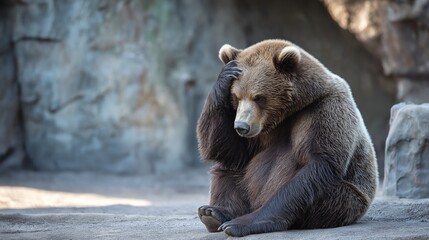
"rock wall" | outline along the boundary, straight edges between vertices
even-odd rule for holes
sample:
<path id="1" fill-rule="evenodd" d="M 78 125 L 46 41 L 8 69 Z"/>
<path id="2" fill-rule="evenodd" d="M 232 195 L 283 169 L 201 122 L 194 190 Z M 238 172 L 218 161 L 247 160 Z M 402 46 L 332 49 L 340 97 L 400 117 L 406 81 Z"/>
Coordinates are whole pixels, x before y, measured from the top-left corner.
<path id="1" fill-rule="evenodd" d="M 402 103 L 393 106 L 391 111 L 390 128 L 386 143 L 386 157 L 384 185 L 384 194 L 388 196 L 396 196 L 406 198 L 429 198 L 429 103 L 419 105 Z"/>
<path id="2" fill-rule="evenodd" d="M 20 128 L 19 107 L 19 89 L 15 77 L 16 72 L 14 67 L 15 63 L 15 60 L 11 44 L 12 28 L 5 19 L 13 19 L 13 12 L 11 12 L 9 6 L 0 4 L 0 31 L 1 35 L 0 42 L 0 108 L 1 112 L 0 117 L 0 165 L 4 167 L 15 167 L 20 166 L 23 158 L 22 140 Z"/>
<path id="3" fill-rule="evenodd" d="M 192 64 L 192 59 L 187 59 L 186 51 L 176 54 L 176 50 L 186 45 L 190 38 L 188 31 L 176 31 L 174 35 L 162 30 L 167 26 L 173 29 L 183 29 L 181 15 L 171 15 L 176 6 L 153 1 L 61 1 L 31 1 L 15 6 L 13 39 L 16 58 L 17 80 L 21 87 L 20 101 L 22 106 L 25 147 L 28 155 L 37 169 L 46 170 L 84 170 L 126 173 L 131 172 L 160 172 L 179 168 L 191 157 L 187 150 L 185 134 L 191 127 L 184 108 L 196 99 L 185 99 L 187 81 L 194 81 L 192 72 L 187 71 L 185 76 L 180 70 L 182 63 Z M 178 9 L 189 9 L 181 3 Z"/>
<path id="4" fill-rule="evenodd" d="M 266 38 L 282 38 L 291 40 L 301 46 L 316 57 L 330 69 L 346 79 L 350 84 L 379 153 L 383 153 L 389 109 L 394 101 L 381 73 L 382 66 L 352 34 L 342 29 L 331 18 L 322 2 L 316 1 L 271 1 L 268 7 L 263 0 L 251 1 L 126 1 L 84 0 L 68 1 L 39 0 L 35 1 L 10 1 L 5 15 L 0 16 L 2 26 L 8 26 L 8 40 L 2 41 L 2 58 L 11 73 L 0 77 L 9 79 L 8 89 L 19 89 L 0 96 L 0 102 L 7 98 L 14 111 L 21 108 L 23 140 L 28 158 L 38 170 L 84 170 L 121 173 L 143 173 L 164 172 L 200 164 L 195 136 L 195 124 L 201 110 L 204 99 L 220 69 L 221 65 L 217 58 L 218 49 L 226 42 L 241 49 Z M 9 121 L 5 126 L 11 126 L 18 121 Z M 5 135 L 0 130 L 0 143 Z"/>
<path id="5" fill-rule="evenodd" d="M 428 47 L 429 37 L 429 0 L 406 1 L 394 0 L 387 5 L 387 14 L 385 28 L 385 32 L 383 35 L 383 46 L 384 54 L 382 60 L 384 72 L 394 78 L 398 81 L 398 92 L 397 96 L 399 100 L 420 103 L 429 102 L 429 51 Z"/>
<path id="6" fill-rule="evenodd" d="M 397 82 L 396 86 L 396 98 L 400 101 L 407 101 L 417 103 L 429 102 L 429 51 L 426 46 L 429 41 L 429 0 L 414 0 L 410 1 L 392 0 L 387 1 L 355 0 L 324 0 L 329 12 L 342 28 L 346 29 L 355 35 L 366 47 L 375 56 L 382 62 L 383 70 L 384 74 L 392 81 Z"/>

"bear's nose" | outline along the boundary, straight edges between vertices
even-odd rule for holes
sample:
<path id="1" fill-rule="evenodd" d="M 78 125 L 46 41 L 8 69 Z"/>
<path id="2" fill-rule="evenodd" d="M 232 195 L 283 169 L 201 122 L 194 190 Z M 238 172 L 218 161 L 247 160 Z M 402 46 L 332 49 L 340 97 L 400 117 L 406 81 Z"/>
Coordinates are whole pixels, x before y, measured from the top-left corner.
<path id="1" fill-rule="evenodd" d="M 234 127 L 238 134 L 239 133 L 240 135 L 244 135 L 248 133 L 250 129 L 250 128 L 249 124 L 246 123 L 241 121 L 237 121 L 234 123 Z"/>

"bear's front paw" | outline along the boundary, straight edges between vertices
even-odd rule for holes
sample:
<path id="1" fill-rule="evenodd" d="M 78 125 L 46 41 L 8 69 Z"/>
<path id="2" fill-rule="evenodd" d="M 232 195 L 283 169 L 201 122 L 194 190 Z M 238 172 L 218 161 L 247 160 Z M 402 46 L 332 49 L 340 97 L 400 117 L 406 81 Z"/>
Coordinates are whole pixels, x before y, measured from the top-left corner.
<path id="1" fill-rule="evenodd" d="M 241 75 L 242 71 L 237 65 L 237 61 L 236 60 L 232 60 L 225 65 L 222 70 L 218 77 L 218 81 L 224 81 L 229 83 L 230 86 L 231 82 L 232 81 L 238 79 L 239 76 Z"/>
<path id="2" fill-rule="evenodd" d="M 206 206 L 201 206 L 198 210 L 198 214 L 200 219 L 202 223 L 204 223 L 206 227 L 209 232 L 217 232 L 222 230 L 218 229 L 222 223 L 223 223 L 228 220 L 227 219 L 223 213 L 218 209 L 217 208 L 205 205 Z"/>
<path id="3" fill-rule="evenodd" d="M 278 221 L 270 219 L 256 219 L 256 214 L 251 213 L 234 219 L 230 221 L 223 223 L 219 228 L 219 230 L 223 230 L 226 234 L 235 237 L 240 237 L 245 236 L 251 234 L 271 232 L 278 231 L 282 231 L 287 229 L 287 224 L 283 221 Z"/>
<path id="4" fill-rule="evenodd" d="M 248 216 L 244 215 L 246 216 L 239 217 L 227 222 L 223 223 L 218 229 L 223 231 L 228 235 L 235 237 L 240 237 L 248 235 L 252 233 L 251 228 L 253 224 L 253 219 Z"/>
<path id="5" fill-rule="evenodd" d="M 226 104 L 230 105 L 230 99 L 229 101 L 230 93 L 230 89 L 232 84 L 234 80 L 238 79 L 241 74 L 242 74 L 242 70 L 238 67 L 237 66 L 237 61 L 229 61 L 224 67 L 218 77 L 218 79 L 214 85 L 213 86 L 211 93 L 209 95 L 210 97 L 223 106 L 227 106 Z"/>

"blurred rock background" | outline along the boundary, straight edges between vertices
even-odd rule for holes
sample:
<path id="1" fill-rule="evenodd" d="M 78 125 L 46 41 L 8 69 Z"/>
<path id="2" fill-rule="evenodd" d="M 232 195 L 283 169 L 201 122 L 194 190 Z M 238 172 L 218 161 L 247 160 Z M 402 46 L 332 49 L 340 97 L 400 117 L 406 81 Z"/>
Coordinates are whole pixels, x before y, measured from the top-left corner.
<path id="1" fill-rule="evenodd" d="M 197 150 L 195 127 L 204 99 L 221 68 L 217 55 L 219 48 L 226 42 L 240 49 L 267 38 L 288 39 L 310 52 L 331 70 L 348 81 L 374 142 L 378 154 L 380 175 L 383 175 L 384 149 L 391 106 L 398 101 L 412 101 L 417 103 L 429 101 L 429 27 L 429 4 L 427 0 L 403 1 L 315 0 L 295 1 L 291 0 L 253 1 L 236 0 L 202 1 L 178 0 L 174 1 L 160 0 L 87 1 L 83 0 L 2 0 L 0 6 L 0 168 L 29 166 L 38 170 L 59 171 L 66 170 L 117 173 L 161 173 L 202 165 Z"/>

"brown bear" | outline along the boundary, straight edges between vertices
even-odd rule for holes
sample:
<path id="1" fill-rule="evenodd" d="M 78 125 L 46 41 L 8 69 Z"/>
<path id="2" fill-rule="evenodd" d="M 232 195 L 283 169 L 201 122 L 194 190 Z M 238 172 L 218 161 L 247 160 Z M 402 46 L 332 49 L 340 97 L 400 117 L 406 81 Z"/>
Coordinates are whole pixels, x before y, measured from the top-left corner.
<path id="1" fill-rule="evenodd" d="M 249 234 L 281 231 L 293 228 L 317 228 L 336 227 L 354 223 L 365 214 L 375 195 L 378 176 L 374 149 L 360 113 L 357 108 L 348 85 L 343 79 L 326 69 L 318 60 L 291 42 L 280 40 L 266 40 L 241 51 L 226 44 L 220 49 L 219 58 L 226 64 L 208 96 L 197 126 L 197 134 L 201 157 L 213 162 L 209 205 L 198 208 L 199 217 L 209 232 L 222 231 L 231 236 L 244 236 Z"/>

